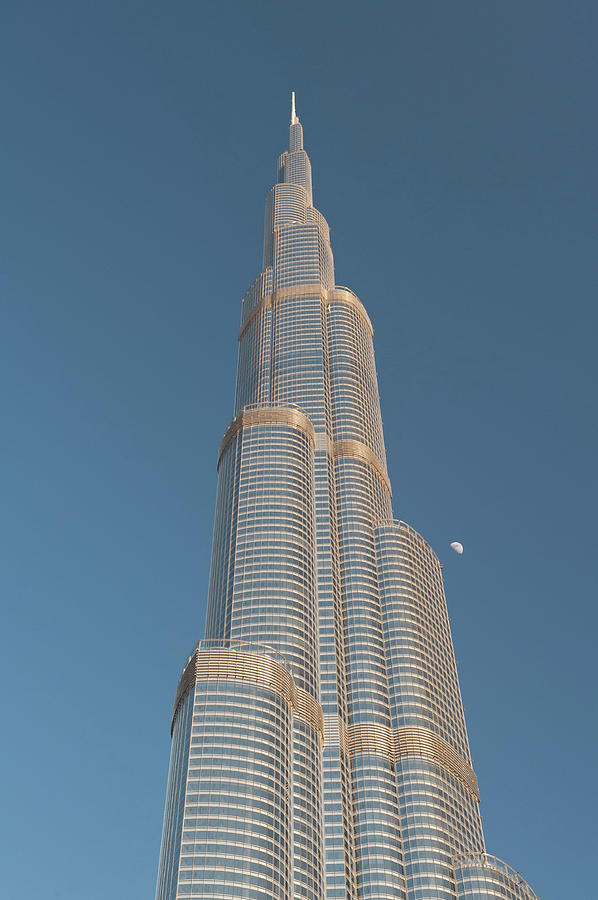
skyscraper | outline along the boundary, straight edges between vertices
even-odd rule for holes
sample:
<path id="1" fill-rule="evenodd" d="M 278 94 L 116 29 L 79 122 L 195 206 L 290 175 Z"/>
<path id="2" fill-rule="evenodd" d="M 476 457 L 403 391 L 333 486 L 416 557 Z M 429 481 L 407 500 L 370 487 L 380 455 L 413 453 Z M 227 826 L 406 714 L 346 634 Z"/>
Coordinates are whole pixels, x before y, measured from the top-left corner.
<path id="1" fill-rule="evenodd" d="M 156 900 L 187 898 L 277 900 L 447 900 L 471 898 L 535 899 L 535 895 L 518 873 L 484 852 L 477 781 L 472 767 L 439 561 L 430 546 L 409 524 L 393 519 L 390 482 L 387 472 L 370 319 L 361 301 L 349 288 L 336 286 L 327 221 L 313 205 L 311 169 L 293 99 L 289 149 L 278 158 L 278 178 L 266 201 L 263 268 L 243 299 L 234 419 L 224 434 L 218 457 L 218 483 L 206 633 L 186 662 L 176 695 L 172 726 L 172 747 Z"/>

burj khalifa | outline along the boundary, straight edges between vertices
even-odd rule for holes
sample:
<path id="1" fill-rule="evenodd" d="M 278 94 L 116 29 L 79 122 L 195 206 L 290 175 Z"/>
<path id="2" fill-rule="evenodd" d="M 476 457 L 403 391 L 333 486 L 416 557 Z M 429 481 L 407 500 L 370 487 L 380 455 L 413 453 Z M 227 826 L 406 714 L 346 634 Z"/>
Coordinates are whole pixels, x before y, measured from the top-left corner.
<path id="1" fill-rule="evenodd" d="M 387 470 L 370 318 L 354 291 L 336 284 L 328 224 L 313 204 L 311 167 L 293 97 L 289 148 L 279 156 L 277 181 L 266 198 L 263 268 L 243 298 L 234 417 L 223 436 L 218 455 L 218 485 L 205 635 L 186 662 L 176 694 L 172 724 L 172 742 L 156 900 L 191 898 L 269 900 L 538 900 L 519 872 L 484 851 L 477 780 L 472 766 L 440 565 L 434 550 L 409 524 L 393 517 L 391 485 Z"/>

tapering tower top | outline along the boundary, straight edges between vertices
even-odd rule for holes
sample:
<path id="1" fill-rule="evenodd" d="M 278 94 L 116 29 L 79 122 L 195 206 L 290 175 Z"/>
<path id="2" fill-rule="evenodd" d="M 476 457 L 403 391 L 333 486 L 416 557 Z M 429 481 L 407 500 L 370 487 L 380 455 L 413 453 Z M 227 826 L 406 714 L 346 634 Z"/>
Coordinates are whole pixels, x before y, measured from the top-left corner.
<path id="1" fill-rule="evenodd" d="M 290 124 L 293 125 L 297 123 L 298 119 L 296 115 L 295 102 L 295 94 L 294 90 L 291 94 L 291 120 Z"/>

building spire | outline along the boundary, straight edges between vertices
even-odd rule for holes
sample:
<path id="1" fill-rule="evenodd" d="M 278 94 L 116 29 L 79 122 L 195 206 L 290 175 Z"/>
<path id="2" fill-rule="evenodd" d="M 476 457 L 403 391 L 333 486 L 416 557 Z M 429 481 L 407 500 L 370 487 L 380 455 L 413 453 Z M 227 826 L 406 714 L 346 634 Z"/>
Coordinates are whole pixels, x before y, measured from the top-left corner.
<path id="1" fill-rule="evenodd" d="M 303 130 L 298 117 L 296 114 L 295 98 L 295 94 L 294 90 L 291 94 L 291 111 L 290 134 L 289 151 L 294 152 L 303 149 Z"/>

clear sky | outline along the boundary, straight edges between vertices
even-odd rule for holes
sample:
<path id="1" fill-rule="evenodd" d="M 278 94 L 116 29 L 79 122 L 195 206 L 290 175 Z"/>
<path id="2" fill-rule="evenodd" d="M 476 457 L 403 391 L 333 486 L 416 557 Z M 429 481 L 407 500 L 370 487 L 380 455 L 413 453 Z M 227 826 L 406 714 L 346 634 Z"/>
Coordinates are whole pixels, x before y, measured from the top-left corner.
<path id="1" fill-rule="evenodd" d="M 447 593 L 474 760 L 480 784 L 488 850 L 523 871 L 542 900 L 588 899 L 595 895 L 596 601 L 596 128 L 590 105 L 596 94 L 597 4 L 572 0 L 406 0 L 402 2 L 213 2 L 193 0 L 7 0 L 0 25 L 2 140 L 1 298 L 3 702 L 2 895 L 53 900 L 147 900 L 154 891 L 169 754 L 169 722 L 179 671 L 204 623 L 219 440 L 231 416 L 241 295 L 260 269 L 264 202 L 288 137 L 289 92 L 294 89 L 314 172 L 315 202 L 330 222 L 338 281 L 359 293 L 373 321 L 395 513 L 423 533 L 445 564 Z M 448 548 L 454 539 L 466 546 L 460 558 Z"/>

